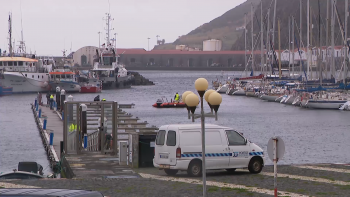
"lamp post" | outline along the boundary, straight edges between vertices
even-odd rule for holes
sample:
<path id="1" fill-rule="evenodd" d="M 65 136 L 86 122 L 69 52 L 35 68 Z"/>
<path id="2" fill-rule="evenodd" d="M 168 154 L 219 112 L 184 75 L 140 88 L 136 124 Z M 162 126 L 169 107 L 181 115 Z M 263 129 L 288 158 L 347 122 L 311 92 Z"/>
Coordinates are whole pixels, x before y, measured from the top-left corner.
<path id="1" fill-rule="evenodd" d="M 182 96 L 182 101 L 186 104 L 188 111 L 189 117 L 190 119 L 190 111 L 192 114 L 192 123 L 197 118 L 201 118 L 201 124 L 202 144 L 202 170 L 203 192 L 203 197 L 207 196 L 206 195 L 206 178 L 205 145 L 205 117 L 214 117 L 217 121 L 217 112 L 220 105 L 222 101 L 221 95 L 214 90 L 207 90 L 208 86 L 208 81 L 203 78 L 198 78 L 195 82 L 195 87 L 201 99 L 199 99 L 197 95 L 192 92 L 188 91 L 184 92 Z M 214 115 L 213 112 L 206 114 L 204 112 L 203 101 L 203 97 L 208 103 L 212 112 L 214 109 L 215 113 Z M 194 114 L 196 108 L 199 103 L 200 100 L 201 105 L 201 111 L 200 115 Z"/>
<path id="2" fill-rule="evenodd" d="M 99 36 L 99 51 L 101 47 L 100 42 L 100 36 L 101 32 L 98 32 Z"/>
<path id="3" fill-rule="evenodd" d="M 150 38 L 146 38 L 148 39 L 148 52 L 149 50 L 149 42 Z"/>

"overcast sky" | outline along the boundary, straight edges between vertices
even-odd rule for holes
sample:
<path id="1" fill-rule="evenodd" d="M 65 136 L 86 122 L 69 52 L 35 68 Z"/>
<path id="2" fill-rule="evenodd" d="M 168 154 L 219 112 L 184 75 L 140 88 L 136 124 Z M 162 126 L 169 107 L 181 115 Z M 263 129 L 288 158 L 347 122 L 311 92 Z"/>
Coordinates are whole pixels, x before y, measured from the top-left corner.
<path id="1" fill-rule="evenodd" d="M 110 34 L 118 33 L 118 48 L 148 48 L 148 37 L 150 37 L 150 49 L 156 44 L 156 35 L 158 35 L 167 42 L 172 42 L 179 36 L 184 35 L 199 26 L 212 20 L 245 1 L 246 0 L 122 0 L 104 0 L 0 0 L 0 48 L 8 50 L 8 14 L 12 11 L 13 23 L 13 38 L 16 42 L 16 47 L 21 37 L 21 14 L 22 16 L 23 31 L 28 53 L 36 51 L 37 55 L 61 55 L 64 48 L 69 52 L 72 44 L 72 52 L 87 45 L 98 46 L 99 40 L 98 32 L 101 31 L 101 44 L 105 42 L 105 32 L 104 27 L 105 23 L 102 19 L 109 10 L 110 3 L 110 13 L 113 18 L 112 25 L 114 29 Z"/>

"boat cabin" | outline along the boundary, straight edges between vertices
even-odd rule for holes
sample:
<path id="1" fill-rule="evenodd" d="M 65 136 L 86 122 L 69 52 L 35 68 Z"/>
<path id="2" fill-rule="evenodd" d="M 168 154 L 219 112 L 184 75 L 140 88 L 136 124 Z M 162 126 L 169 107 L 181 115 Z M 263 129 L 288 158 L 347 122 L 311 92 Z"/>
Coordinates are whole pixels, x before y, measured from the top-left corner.
<path id="1" fill-rule="evenodd" d="M 57 82 L 62 81 L 66 81 L 77 82 L 77 78 L 74 72 L 68 71 L 66 71 L 62 70 L 64 71 L 56 71 L 48 73 L 50 74 L 50 81 L 55 81 Z"/>
<path id="2" fill-rule="evenodd" d="M 11 72 L 39 72 L 38 63 L 37 65 L 38 61 L 39 60 L 21 57 L 0 57 L 0 70 Z"/>

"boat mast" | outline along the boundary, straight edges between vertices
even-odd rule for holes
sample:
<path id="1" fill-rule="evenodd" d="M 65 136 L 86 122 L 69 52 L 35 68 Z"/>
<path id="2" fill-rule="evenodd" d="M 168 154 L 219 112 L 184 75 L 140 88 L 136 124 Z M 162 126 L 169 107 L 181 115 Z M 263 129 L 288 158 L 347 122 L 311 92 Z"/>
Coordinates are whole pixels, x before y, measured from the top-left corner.
<path id="1" fill-rule="evenodd" d="M 279 76 L 280 80 L 282 76 L 281 63 L 281 48 L 280 33 L 280 20 L 278 20 L 278 36 L 279 50 L 279 54 L 278 52 L 279 56 L 278 58 L 279 68 Z"/>
<path id="2" fill-rule="evenodd" d="M 12 58 L 13 55 L 12 50 L 13 52 L 12 43 L 12 13 L 10 13 L 9 16 L 8 24 L 9 32 L 8 31 L 9 35 L 9 53 Z"/>
<path id="3" fill-rule="evenodd" d="M 22 10 L 21 13 L 21 34 L 20 49 L 20 53 L 24 53 L 25 54 L 26 53 L 26 49 L 25 44 L 23 38 L 23 31 L 22 16 Z"/>
<path id="4" fill-rule="evenodd" d="M 329 4 L 330 0 L 327 0 L 327 10 L 326 27 L 326 41 L 325 58 L 325 75 L 327 79 L 328 73 L 328 66 L 329 60 L 328 56 L 329 52 L 328 50 L 329 42 Z"/>
<path id="5" fill-rule="evenodd" d="M 309 2 L 310 4 L 309 0 L 307 0 L 307 76 L 309 79 L 310 60 L 310 13 L 309 10 L 310 12 Z"/>
<path id="6" fill-rule="evenodd" d="M 251 4 L 251 36 L 252 44 L 251 42 L 252 48 L 252 64 L 251 64 L 253 72 L 254 72 L 254 34 L 253 32 L 254 28 L 253 30 L 254 22 L 254 18 L 253 20 L 254 15 L 253 4 Z"/>
<path id="7" fill-rule="evenodd" d="M 289 71 L 290 73 L 291 61 L 291 57 L 290 54 L 291 56 L 290 50 L 291 52 L 291 42 L 290 35 L 291 37 L 291 32 L 290 25 L 291 27 L 290 23 L 291 24 L 290 18 L 291 18 L 289 15 L 288 22 L 288 28 L 289 36 L 288 34 L 289 42 L 289 50 L 288 48 L 289 54 L 288 52 L 289 56 Z"/>
<path id="8" fill-rule="evenodd" d="M 295 38 L 294 40 L 295 35 L 294 30 L 294 16 L 292 16 L 292 41 L 293 39 L 292 46 L 292 63 L 293 61 L 292 68 L 292 73 L 293 79 L 295 75 L 294 70 L 294 62 L 295 58 L 294 56 L 295 54 L 294 49 L 294 45 L 295 41 L 294 43 Z"/>
<path id="9" fill-rule="evenodd" d="M 274 49 L 276 48 L 275 45 L 275 37 L 274 34 L 275 36 L 276 21 L 275 23 L 276 17 L 277 1 L 278 0 L 275 0 L 274 9 L 273 23 L 272 38 L 272 45 Z M 274 59 L 276 58 L 272 58 L 272 62 L 270 63 L 274 63 Z M 273 68 L 271 68 L 271 72 L 273 73 Z"/>
<path id="10" fill-rule="evenodd" d="M 344 24 L 345 22 L 344 29 L 345 27 L 344 38 L 345 36 L 344 43 L 344 66 L 343 79 L 343 83 L 346 84 L 347 71 L 348 61 L 348 50 L 347 41 L 348 43 L 347 38 L 347 30 L 348 14 L 349 14 L 348 9 L 348 0 L 345 0 L 345 19 Z"/>
<path id="11" fill-rule="evenodd" d="M 335 1 L 333 0 L 332 0 L 331 17 L 332 17 L 331 20 L 331 37 L 332 35 L 331 42 L 331 46 L 332 44 L 331 50 L 332 54 L 331 55 L 331 78 L 335 78 L 335 59 L 334 55 L 335 51 L 334 46 L 335 48 L 334 37 L 335 20 L 335 13 L 334 9 L 335 5 Z"/>
<path id="12" fill-rule="evenodd" d="M 112 47 L 110 40 L 110 30 L 111 30 L 110 26 L 110 22 L 115 19 L 112 19 L 110 13 L 106 13 L 106 19 L 105 17 L 106 23 L 106 41 L 107 47 L 109 51 L 113 48 Z"/>
<path id="13" fill-rule="evenodd" d="M 268 69 L 268 59 L 270 64 L 270 56 L 269 58 L 270 50 L 270 41 L 269 37 L 270 33 L 270 8 L 268 8 L 268 14 L 267 23 L 268 21 L 267 25 L 266 38 L 266 47 L 267 51 L 266 56 L 266 72 Z"/>
<path id="14" fill-rule="evenodd" d="M 261 32 L 260 30 L 261 34 L 260 36 L 261 44 L 261 73 L 263 73 L 263 67 L 264 69 L 263 63 L 264 65 L 264 60 L 263 45 L 264 45 L 263 42 L 263 13 L 262 0 L 261 1 L 261 22 L 260 20 L 261 24 L 260 26 L 261 28 Z"/>
<path id="15" fill-rule="evenodd" d="M 244 27 L 245 25 L 244 29 L 245 43 L 245 73 L 247 70 L 247 51 L 246 47 L 247 37 L 247 33 L 246 24 L 247 26 L 246 19 L 247 13 L 245 13 L 245 23 Z"/>
<path id="16" fill-rule="evenodd" d="M 310 78 L 312 81 L 313 77 L 313 58 L 314 50 L 312 41 L 313 39 L 313 26 L 312 13 L 312 9 L 309 7 L 310 10 L 309 10 L 310 30 L 310 57 L 309 55 L 310 63 L 309 70 L 310 74 Z"/>
<path id="17" fill-rule="evenodd" d="M 319 39 L 318 43 L 319 47 L 319 52 L 317 58 L 317 63 L 319 74 L 320 86 L 322 86 L 322 77 L 323 79 L 322 72 L 322 39 L 321 22 L 321 15 L 320 11 L 321 13 L 320 6 L 320 0 L 318 0 L 318 23 Z"/>
<path id="18" fill-rule="evenodd" d="M 300 26 L 299 30 L 300 28 L 299 37 L 299 41 L 300 45 L 299 43 L 299 48 L 301 48 L 302 38 L 302 0 L 300 0 Z M 299 66 L 300 70 L 300 74 L 302 74 L 302 56 L 300 56 L 300 64 Z"/>

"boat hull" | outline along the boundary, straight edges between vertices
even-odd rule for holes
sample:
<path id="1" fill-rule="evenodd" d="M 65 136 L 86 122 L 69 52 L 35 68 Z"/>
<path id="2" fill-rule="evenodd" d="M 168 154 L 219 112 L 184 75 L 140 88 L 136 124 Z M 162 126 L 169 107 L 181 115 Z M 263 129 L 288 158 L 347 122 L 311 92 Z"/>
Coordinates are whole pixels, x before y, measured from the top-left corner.
<path id="1" fill-rule="evenodd" d="M 339 109 L 344 104 L 347 102 L 346 100 L 342 101 L 319 101 L 309 100 L 305 106 L 309 108 L 320 109 Z"/>
<path id="2" fill-rule="evenodd" d="M 255 92 L 249 91 L 247 93 L 246 91 L 246 96 L 251 97 L 257 97 L 258 96 Z"/>
<path id="3" fill-rule="evenodd" d="M 12 92 L 13 94 L 20 93 L 30 93 L 45 92 L 49 91 L 49 89 L 48 84 L 46 80 L 47 76 L 46 77 L 47 73 L 29 73 L 9 72 L 4 72 L 4 78 L 0 80 L 1 84 L 4 86 L 8 87 L 12 87 Z M 27 76 L 33 76 L 33 78 L 26 77 L 23 75 L 27 74 Z"/>
<path id="4" fill-rule="evenodd" d="M 242 89 L 241 89 L 234 91 L 232 94 L 232 95 L 237 96 L 246 96 L 246 92 Z"/>
<path id="5" fill-rule="evenodd" d="M 82 86 L 80 89 L 80 93 L 99 93 L 101 92 L 101 88 L 92 86 Z"/>
<path id="6" fill-rule="evenodd" d="M 263 100 L 266 100 L 271 102 L 275 102 L 278 97 L 279 99 L 279 96 L 266 95 L 262 95 L 260 98 Z"/>
<path id="7" fill-rule="evenodd" d="M 224 93 L 222 94 L 226 93 L 229 87 L 229 86 L 230 85 L 226 84 L 220 87 L 216 90 L 218 93 Z"/>
<path id="8" fill-rule="evenodd" d="M 184 103 L 177 103 L 174 102 L 170 103 L 156 103 L 152 105 L 153 107 L 160 108 L 185 108 L 186 106 L 186 104 Z"/>
<path id="9" fill-rule="evenodd" d="M 13 90 L 13 88 L 11 87 L 0 86 L 0 96 L 4 96 L 11 95 Z"/>
<path id="10" fill-rule="evenodd" d="M 79 92 L 81 87 L 77 82 L 67 82 L 61 81 L 59 82 L 49 82 L 49 85 L 51 89 L 51 91 L 56 91 L 56 87 L 60 87 L 61 91 L 63 89 L 67 92 Z"/>

